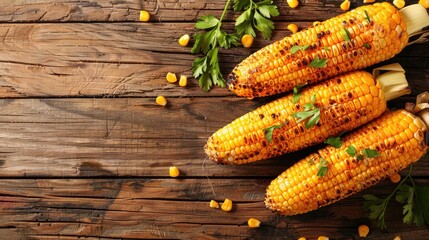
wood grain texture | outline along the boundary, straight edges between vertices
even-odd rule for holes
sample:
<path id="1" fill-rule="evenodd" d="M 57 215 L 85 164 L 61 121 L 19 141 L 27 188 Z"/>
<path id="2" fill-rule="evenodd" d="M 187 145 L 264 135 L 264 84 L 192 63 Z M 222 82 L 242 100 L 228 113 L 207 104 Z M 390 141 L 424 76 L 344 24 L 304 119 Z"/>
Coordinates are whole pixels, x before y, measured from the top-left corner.
<path id="1" fill-rule="evenodd" d="M 216 196 L 209 185 L 200 179 L 42 179 L 38 180 L 26 179 L 15 180 L 3 178 L 0 182 L 1 205 L 0 214 L 5 217 L 0 219 L 0 226 L 7 227 L 2 229 L 5 235 L 13 239 L 25 236 L 35 239 L 42 239 L 59 235 L 66 237 L 96 237 L 131 239 L 217 239 L 221 238 L 236 239 L 260 239 L 266 236 L 273 236 L 269 239 L 297 239 L 300 235 L 313 239 L 320 235 L 327 235 L 334 239 L 357 239 L 357 225 L 366 223 L 371 227 L 371 235 L 366 239 L 391 239 L 396 235 L 419 237 L 425 232 L 425 228 L 416 228 L 393 220 L 400 218 L 400 207 L 393 202 L 390 207 L 392 214 L 387 214 L 388 231 L 382 232 L 366 219 L 366 214 L 361 205 L 362 194 L 370 194 L 387 195 L 395 185 L 385 180 L 380 185 L 353 196 L 345 200 L 304 215 L 292 217 L 281 217 L 265 209 L 263 203 L 266 179 L 253 180 L 233 179 L 213 179 L 211 183 L 215 186 Z M 234 206 L 230 213 L 210 208 L 208 203 L 212 198 L 221 202 L 226 198 L 232 198 Z M 261 228 L 255 229 L 247 228 L 246 222 L 251 216 L 263 221 Z M 417 184 L 428 184 L 427 180 L 417 182 Z"/>

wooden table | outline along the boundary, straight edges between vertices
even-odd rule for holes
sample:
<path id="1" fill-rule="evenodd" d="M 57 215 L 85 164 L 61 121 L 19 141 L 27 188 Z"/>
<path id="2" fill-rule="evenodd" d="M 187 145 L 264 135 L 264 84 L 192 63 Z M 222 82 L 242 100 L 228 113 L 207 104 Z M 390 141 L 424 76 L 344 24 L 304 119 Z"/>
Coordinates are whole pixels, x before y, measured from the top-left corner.
<path id="1" fill-rule="evenodd" d="M 308 214 L 294 217 L 283 217 L 266 210 L 263 201 L 266 187 L 270 181 L 294 162 L 306 155 L 315 148 L 274 159 L 241 166 L 225 166 L 206 161 L 203 147 L 208 137 L 219 128 L 241 115 L 271 99 L 248 100 L 236 97 L 226 89 L 216 88 L 208 93 L 202 91 L 193 77 L 186 89 L 164 81 L 167 71 L 191 76 L 191 65 L 196 56 L 190 53 L 190 47 L 180 47 L 176 42 L 182 34 L 195 32 L 193 25 L 197 18 L 206 14 L 220 15 L 226 1 L 110 0 L 2 0 L 0 4 L 0 107 L 0 233 L 1 239 L 293 239 L 304 236 L 312 240 L 323 234 L 334 239 L 357 239 L 357 225 L 366 224 L 372 229 L 368 239 L 391 239 L 398 234 L 404 239 L 429 239 L 429 228 L 403 224 L 400 205 L 393 202 L 387 214 L 388 231 L 381 231 L 362 208 L 362 193 L 372 193 L 385 197 L 395 186 L 388 179 L 360 194 Z M 340 1 L 310 1 L 302 1 L 299 9 L 291 10 L 284 1 L 275 1 L 281 13 L 276 19 L 276 28 L 272 41 L 290 34 L 285 25 L 294 21 L 301 28 L 310 26 L 312 21 L 330 18 L 342 12 L 339 8 Z M 429 89 L 429 43 L 410 46 L 389 62 L 400 62 L 406 70 L 413 94 L 389 103 L 389 107 L 401 107 L 421 92 Z M 220 53 L 222 70 L 225 75 L 246 56 L 270 42 L 258 37 L 252 49 L 234 48 Z M 413 175 L 419 184 L 429 184 L 429 163 L 427 158 L 415 164 Z M 209 200 L 215 199 L 221 202 L 226 198 L 231 198 L 235 204 L 231 213 L 209 208 Z M 262 220 L 262 227 L 255 229 L 246 227 L 249 216 Z M 138 21 L 141 8 L 151 13 L 151 22 L 144 23 Z M 168 168 L 174 165 L 180 169 L 182 175 L 175 179 L 168 176 Z M 157 95 L 165 95 L 169 102 L 166 108 L 154 104 Z M 232 20 L 238 17 L 229 10 L 224 25 L 228 30 L 233 28 Z M 357 7 L 363 1 L 352 1 L 352 8 Z"/>

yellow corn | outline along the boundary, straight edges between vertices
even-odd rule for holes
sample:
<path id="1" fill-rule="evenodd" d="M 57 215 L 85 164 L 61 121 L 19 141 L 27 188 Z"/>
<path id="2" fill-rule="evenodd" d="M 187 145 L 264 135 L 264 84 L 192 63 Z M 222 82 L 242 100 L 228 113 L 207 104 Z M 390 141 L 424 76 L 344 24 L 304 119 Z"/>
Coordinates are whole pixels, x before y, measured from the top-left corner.
<path id="1" fill-rule="evenodd" d="M 374 0 L 363 0 L 363 3 L 373 3 L 376 1 Z"/>
<path id="2" fill-rule="evenodd" d="M 292 23 L 293 24 L 288 24 L 287 27 L 287 29 L 291 31 L 292 33 L 296 33 L 298 30 L 298 26 L 297 25 Z"/>
<path id="3" fill-rule="evenodd" d="M 393 173 L 395 174 L 390 175 L 390 179 L 392 183 L 397 183 L 401 180 L 401 176 L 397 173 Z"/>
<path id="4" fill-rule="evenodd" d="M 313 25 L 313 27 L 320 25 L 322 23 L 319 21 L 314 21 L 312 25 Z"/>
<path id="5" fill-rule="evenodd" d="M 150 19 L 150 15 L 147 11 L 141 10 L 140 13 L 139 20 L 145 22 L 149 21 Z"/>
<path id="6" fill-rule="evenodd" d="M 369 227 L 366 225 L 361 225 L 358 227 L 358 231 L 359 237 L 366 237 L 368 235 L 369 231 Z"/>
<path id="7" fill-rule="evenodd" d="M 169 173 L 170 177 L 178 177 L 180 173 L 177 167 L 175 166 L 173 166 L 169 168 Z"/>
<path id="8" fill-rule="evenodd" d="M 215 132 L 208 140 L 205 146 L 205 151 L 210 160 L 226 164 L 242 164 L 270 158 L 307 147 L 321 142 L 344 131 L 350 130 L 362 125 L 381 115 L 386 110 L 386 100 L 381 84 L 365 71 L 355 71 L 330 79 L 323 83 L 303 89 L 297 103 L 293 102 L 294 96 L 290 94 L 260 107 L 238 118 L 229 124 Z M 313 94 L 315 94 L 315 104 L 321 109 L 319 124 L 307 129 L 304 121 L 299 123 L 291 114 L 303 110 L 305 104 L 309 102 Z M 280 128 L 273 130 L 272 141 L 268 141 L 265 134 L 266 129 L 276 125 L 281 126 Z"/>
<path id="9" fill-rule="evenodd" d="M 329 240 L 329 238 L 325 236 L 319 236 L 317 240 Z"/>
<path id="10" fill-rule="evenodd" d="M 176 74 L 169 72 L 168 72 L 166 76 L 166 80 L 170 83 L 173 83 L 177 81 L 177 79 Z"/>
<path id="11" fill-rule="evenodd" d="M 401 51 L 406 45 L 408 41 L 407 26 L 403 17 L 396 8 L 387 2 L 359 7 L 334 18 L 327 20 L 316 26 L 293 34 L 265 47 L 251 55 L 235 67 L 227 79 L 228 88 L 239 96 L 250 98 L 266 96 L 289 91 L 295 86 L 306 83 L 314 83 L 349 71 L 363 68 L 390 58 Z M 308 47 L 304 49 L 291 54 L 291 48 L 295 46 Z M 317 59 L 327 61 L 325 66 L 315 66 Z"/>
<path id="12" fill-rule="evenodd" d="M 287 0 L 288 5 L 292 8 L 296 8 L 299 4 L 298 0 Z"/>
<path id="13" fill-rule="evenodd" d="M 397 8 L 402 9 L 405 5 L 405 1 L 403 0 L 393 0 L 393 3 Z"/>
<path id="14" fill-rule="evenodd" d="M 349 0 L 345 0 L 345 2 L 344 0 L 340 6 L 340 8 L 344 11 L 350 10 L 349 9 L 351 4 Z"/>
<path id="15" fill-rule="evenodd" d="M 297 240 L 308 240 L 304 237 L 301 237 Z"/>
<path id="16" fill-rule="evenodd" d="M 156 103 L 162 106 L 166 106 L 167 102 L 166 98 L 163 96 L 158 96 L 155 101 L 156 101 Z"/>
<path id="17" fill-rule="evenodd" d="M 249 218 L 248 221 L 248 226 L 252 228 L 256 228 L 260 227 L 261 222 L 257 219 L 253 218 Z"/>
<path id="18" fill-rule="evenodd" d="M 181 75 L 179 81 L 179 86 L 184 87 L 186 87 L 187 83 L 187 77 L 183 75 Z"/>
<path id="19" fill-rule="evenodd" d="M 304 213 L 332 203 L 358 192 L 375 184 L 393 173 L 405 168 L 422 157 L 428 150 L 424 137 L 428 130 L 426 125 L 422 119 L 404 110 L 399 110 L 387 113 L 361 128 L 344 137 L 342 146 L 338 148 L 328 146 L 306 157 L 285 171 L 272 182 L 267 189 L 265 203 L 267 207 L 284 215 L 292 215 Z M 348 155 L 345 150 L 352 145 L 359 152 L 367 148 L 378 151 L 380 157 L 366 158 L 361 159 Z M 327 171 L 324 176 L 317 176 L 321 159 L 326 163 Z"/>
<path id="20" fill-rule="evenodd" d="M 189 44 L 190 36 L 187 34 L 185 34 L 181 36 L 178 41 L 179 45 L 183 46 L 183 47 L 187 46 L 188 42 Z"/>
<path id="21" fill-rule="evenodd" d="M 242 45 L 246 48 L 250 48 L 251 47 L 253 43 L 253 39 L 254 39 L 252 35 L 249 34 L 245 34 L 241 39 L 241 41 Z"/>
<path id="22" fill-rule="evenodd" d="M 219 203 L 217 201 L 213 200 L 210 201 L 210 206 L 211 208 L 215 208 L 218 209 L 219 207 Z"/>
<path id="23" fill-rule="evenodd" d="M 393 240 L 401 240 L 401 237 L 398 235 L 394 237 Z"/>
<path id="24" fill-rule="evenodd" d="M 429 0 L 419 0 L 419 4 L 421 4 L 424 8 L 428 9 L 429 7 Z"/>
<path id="25" fill-rule="evenodd" d="M 221 206 L 221 209 L 224 211 L 231 211 L 232 209 L 232 202 L 231 200 L 227 198 L 228 199 L 225 199 Z"/>

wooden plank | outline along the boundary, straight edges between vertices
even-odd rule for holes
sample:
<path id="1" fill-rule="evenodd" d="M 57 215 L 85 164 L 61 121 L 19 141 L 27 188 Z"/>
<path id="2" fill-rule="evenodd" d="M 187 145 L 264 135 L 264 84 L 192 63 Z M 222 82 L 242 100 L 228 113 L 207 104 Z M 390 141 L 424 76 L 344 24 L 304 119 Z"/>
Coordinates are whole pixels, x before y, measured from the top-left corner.
<path id="1" fill-rule="evenodd" d="M 161 94 L 169 96 L 233 96 L 230 92 L 225 89 L 216 88 L 208 94 L 200 89 L 196 80 L 191 77 L 191 69 L 192 63 L 197 56 L 190 53 L 190 47 L 184 48 L 177 44 L 177 38 L 185 32 L 193 32 L 193 25 L 188 23 L 165 23 L 153 25 L 146 24 L 122 23 L 113 24 L 99 23 L 91 24 L 0 24 L 0 47 L 2 51 L 0 55 L 0 97 L 24 97 L 105 96 L 135 96 L 152 97 Z M 421 44 L 408 47 L 400 54 L 389 62 L 400 62 L 409 73 L 411 81 L 426 81 L 429 77 L 429 72 L 426 68 L 429 64 L 429 44 Z M 222 70 L 225 75 L 230 72 L 232 68 L 252 52 L 272 41 L 261 40 L 256 42 L 254 48 L 250 49 L 236 48 L 221 52 L 220 58 Z M 190 85 L 186 88 L 182 88 L 175 84 L 166 83 L 165 76 L 168 71 L 186 75 L 190 77 Z M 290 34 L 284 26 L 276 31 L 273 41 Z M 410 62 L 409 58 L 420 60 Z M 417 87 L 425 85 L 413 84 Z"/>
<path id="2" fill-rule="evenodd" d="M 37 239 L 56 236 L 63 237 L 80 237 L 84 236 L 95 237 L 135 239 L 147 238 L 154 239 L 214 239 L 225 238 L 232 239 L 263 238 L 263 236 L 273 236 L 272 239 L 297 238 L 302 235 L 314 240 L 318 235 L 326 235 L 333 239 L 357 237 L 357 226 L 364 223 L 370 225 L 371 233 L 367 239 L 391 239 L 397 234 L 412 238 L 428 233 L 428 229 L 424 227 L 419 228 L 401 223 L 401 207 L 392 201 L 385 219 L 389 228 L 388 232 L 382 232 L 376 227 L 376 223 L 369 220 L 361 204 L 362 194 L 376 194 L 383 197 L 391 192 L 395 185 L 388 181 L 384 181 L 377 186 L 349 198 L 307 214 L 289 217 L 280 216 L 265 209 L 263 202 L 266 180 L 230 179 L 213 179 L 213 184 L 218 190 L 218 196 L 213 196 L 210 187 L 196 179 L 19 179 L 1 179 L 0 199 L 2 203 L 0 209 L 0 226 L 9 227 L 1 229 L 9 236 L 14 236 L 23 238 L 28 236 Z M 235 202 L 232 212 L 226 212 L 216 209 L 211 209 L 208 205 L 209 200 L 218 199 L 221 203 L 226 196 Z M 250 216 L 262 220 L 262 226 L 258 229 L 249 229 L 245 223 Z M 416 184 L 427 184 L 427 180 L 420 181 Z"/>
<path id="3" fill-rule="evenodd" d="M 206 140 L 214 131 L 264 102 L 233 98 L 170 98 L 169 106 L 165 108 L 156 105 L 153 98 L 118 98 L 116 99 L 15 99 L 1 100 L 0 127 L 0 153 L 1 167 L 0 176 L 68 176 L 79 177 L 102 176 L 167 176 L 169 166 L 176 165 L 182 170 L 184 176 L 251 176 L 276 176 L 294 161 L 305 156 L 316 148 L 306 149 L 297 153 L 266 161 L 259 162 L 245 166 L 222 166 L 205 160 L 203 149 Z M 421 161 L 415 171 L 416 175 L 425 176 L 429 170 L 429 162 Z M 394 106 L 403 106 L 399 99 Z"/>
<path id="4" fill-rule="evenodd" d="M 152 22 L 187 21 L 194 21 L 201 16 L 209 14 L 220 17 L 227 0 L 216 1 L 214 0 L 207 0 L 203 1 L 195 0 L 186 1 L 156 0 L 143 1 L 131 0 L 118 1 L 100 0 L 87 1 L 65 0 L 47 0 L 33 1 L 29 2 L 24 0 L 5 0 L 0 2 L 0 7 L 2 10 L 0 14 L 0 22 L 92 22 L 107 21 L 111 22 L 118 21 L 139 21 L 139 12 L 142 8 L 150 13 Z M 301 1 L 298 9 L 291 9 L 285 1 L 274 1 L 282 15 L 273 19 L 277 21 L 310 21 L 327 19 L 343 13 L 339 6 L 341 2 L 331 0 L 325 1 L 316 1 Z M 237 17 L 240 13 L 233 13 L 231 7 L 225 18 L 226 21 L 231 21 Z M 363 5 L 362 1 L 352 1 L 351 9 Z M 417 0 L 407 1 L 407 5 L 417 3 Z"/>

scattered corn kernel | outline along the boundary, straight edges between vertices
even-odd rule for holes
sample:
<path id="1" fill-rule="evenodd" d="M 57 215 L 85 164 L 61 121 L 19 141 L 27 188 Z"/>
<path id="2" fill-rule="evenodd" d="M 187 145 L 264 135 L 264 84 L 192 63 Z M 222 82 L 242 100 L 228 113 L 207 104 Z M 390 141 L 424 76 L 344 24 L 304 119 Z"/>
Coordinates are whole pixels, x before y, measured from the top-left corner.
<path id="1" fill-rule="evenodd" d="M 181 36 L 178 41 L 179 45 L 183 46 L 183 47 L 187 46 L 188 42 L 189 44 L 190 36 L 187 34 L 185 34 Z"/>
<path id="2" fill-rule="evenodd" d="M 166 76 L 166 80 L 170 83 L 173 83 L 177 81 L 177 78 L 175 74 L 174 73 L 168 72 Z"/>
<path id="3" fill-rule="evenodd" d="M 299 4 L 298 0 L 287 0 L 288 5 L 292 8 L 296 8 Z"/>
<path id="4" fill-rule="evenodd" d="M 308 240 L 304 237 L 301 237 L 297 240 Z"/>
<path id="5" fill-rule="evenodd" d="M 210 206 L 211 208 L 215 208 L 218 209 L 219 207 L 219 203 L 217 201 L 213 200 L 210 201 Z"/>
<path id="6" fill-rule="evenodd" d="M 349 10 L 350 6 L 350 4 L 351 4 L 349 0 L 346 0 L 342 2 L 340 6 L 340 8 L 344 11 L 345 11 Z"/>
<path id="7" fill-rule="evenodd" d="M 158 96 L 156 99 L 156 103 L 162 106 L 166 106 L 167 102 L 166 98 L 163 96 Z"/>
<path id="8" fill-rule="evenodd" d="M 329 238 L 325 236 L 320 236 L 319 235 L 318 240 L 329 240 Z"/>
<path id="9" fill-rule="evenodd" d="M 257 219 L 253 218 L 249 218 L 248 221 L 248 226 L 252 228 L 256 228 L 260 227 L 261 222 Z"/>
<path id="10" fill-rule="evenodd" d="M 252 35 L 248 34 L 246 34 L 241 38 L 241 42 L 244 47 L 247 48 L 251 47 L 251 46 L 253 43 L 253 39 L 254 39 Z"/>
<path id="11" fill-rule="evenodd" d="M 232 202 L 231 200 L 227 198 L 228 199 L 225 199 L 221 206 L 221 209 L 224 211 L 231 211 L 232 207 Z"/>
<path id="12" fill-rule="evenodd" d="M 184 87 L 186 87 L 187 83 L 187 77 L 183 75 L 181 75 L 179 81 L 179 86 Z"/>
<path id="13" fill-rule="evenodd" d="M 322 22 L 318 21 L 314 21 L 313 24 L 313 26 L 316 26 L 320 24 Z"/>
<path id="14" fill-rule="evenodd" d="M 401 240 L 401 237 L 399 236 L 395 236 L 393 240 Z"/>
<path id="15" fill-rule="evenodd" d="M 297 25 L 292 23 L 293 24 L 288 24 L 287 27 L 287 29 L 291 31 L 292 33 L 296 33 L 298 30 L 298 26 Z"/>
<path id="16" fill-rule="evenodd" d="M 401 176 L 397 173 L 395 173 L 391 175 L 390 178 L 391 182 L 396 183 L 397 183 L 401 180 Z"/>
<path id="17" fill-rule="evenodd" d="M 366 237 L 368 235 L 369 231 L 369 227 L 366 225 L 360 225 L 358 228 L 358 233 L 360 237 Z"/>
<path id="18" fill-rule="evenodd" d="M 141 9 L 140 14 L 139 20 L 145 22 L 149 21 L 150 19 L 150 15 L 147 11 L 143 10 L 142 11 Z"/>
<path id="19" fill-rule="evenodd" d="M 429 7 L 429 0 L 419 0 L 419 4 L 421 4 L 424 8 L 428 9 Z"/>
<path id="20" fill-rule="evenodd" d="M 374 0 L 363 0 L 363 3 L 373 3 L 376 1 Z"/>
<path id="21" fill-rule="evenodd" d="M 170 177 L 175 177 L 179 176 L 180 173 L 178 168 L 175 166 L 173 166 L 169 168 L 169 173 Z"/>
<path id="22" fill-rule="evenodd" d="M 393 0 L 393 4 L 399 9 L 402 9 L 405 5 L 405 1 L 403 0 Z"/>

